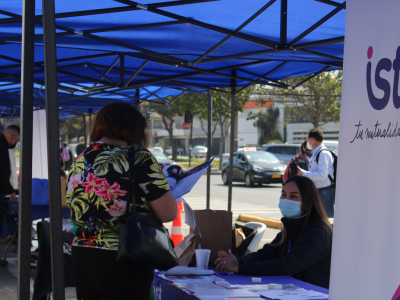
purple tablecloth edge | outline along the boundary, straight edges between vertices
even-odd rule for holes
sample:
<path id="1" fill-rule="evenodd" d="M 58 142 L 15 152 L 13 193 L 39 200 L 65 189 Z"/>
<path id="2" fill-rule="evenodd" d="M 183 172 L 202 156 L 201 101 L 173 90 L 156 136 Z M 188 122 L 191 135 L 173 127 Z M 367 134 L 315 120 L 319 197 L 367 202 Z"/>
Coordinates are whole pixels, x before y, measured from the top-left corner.
<path id="1" fill-rule="evenodd" d="M 235 274 L 236 275 L 219 275 L 217 276 L 224 279 L 229 283 L 237 285 L 248 285 L 267 284 L 271 283 L 284 284 L 293 284 L 297 286 L 308 290 L 312 290 L 323 293 L 329 294 L 329 290 L 321 287 L 317 286 L 295 279 L 290 276 L 249 276 L 239 275 Z M 193 300 L 198 298 L 191 296 L 187 294 L 181 290 L 172 286 L 165 280 L 159 277 L 156 271 L 153 283 L 153 290 L 154 300 L 168 299 L 181 300 Z M 251 282 L 251 277 L 262 277 L 262 283 L 255 283 Z M 312 299 L 315 300 L 321 300 L 319 299 Z M 267 299 L 267 298 L 261 297 Z"/>

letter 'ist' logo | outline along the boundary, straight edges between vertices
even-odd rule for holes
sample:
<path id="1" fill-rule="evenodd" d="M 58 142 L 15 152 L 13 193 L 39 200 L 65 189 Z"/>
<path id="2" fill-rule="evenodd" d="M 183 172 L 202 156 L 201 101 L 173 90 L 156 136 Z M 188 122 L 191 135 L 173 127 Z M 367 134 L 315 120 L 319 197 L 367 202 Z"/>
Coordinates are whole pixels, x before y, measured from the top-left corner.
<path id="1" fill-rule="evenodd" d="M 399 82 L 400 58 L 400 47 L 398 47 L 396 52 L 396 56 L 393 62 L 388 58 L 383 58 L 378 61 L 375 71 L 375 84 L 377 88 L 383 91 L 383 98 L 377 98 L 374 93 L 372 89 L 371 79 L 372 65 L 370 60 L 367 65 L 366 80 L 368 97 L 371 105 L 375 110 L 380 110 L 384 109 L 387 105 L 390 99 L 391 91 L 391 85 L 389 81 L 381 77 L 381 71 L 391 72 L 392 68 L 394 72 L 393 83 L 393 104 L 397 110 L 400 106 L 400 97 L 398 92 Z M 367 52 L 367 56 L 369 60 L 373 57 L 373 48 L 374 47 L 370 46 Z"/>

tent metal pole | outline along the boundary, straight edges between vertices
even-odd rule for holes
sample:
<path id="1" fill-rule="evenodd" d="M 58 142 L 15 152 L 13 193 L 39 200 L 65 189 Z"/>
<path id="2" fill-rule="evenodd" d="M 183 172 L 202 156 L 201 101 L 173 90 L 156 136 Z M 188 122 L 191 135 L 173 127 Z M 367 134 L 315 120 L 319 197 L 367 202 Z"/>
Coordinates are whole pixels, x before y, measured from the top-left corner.
<path id="1" fill-rule="evenodd" d="M 285 49 L 287 46 L 287 0 L 281 0 L 281 9 L 280 28 L 280 39 L 281 49 Z"/>
<path id="2" fill-rule="evenodd" d="M 22 34 L 22 53 L 21 88 L 21 125 L 22 129 L 21 138 L 21 178 L 20 182 L 21 186 L 19 198 L 18 247 L 18 275 L 17 280 L 18 286 L 17 295 L 17 299 L 22 300 L 26 300 L 30 299 L 30 260 L 31 238 L 31 204 L 32 182 L 32 152 L 33 120 L 33 109 L 34 81 L 34 30 L 35 26 L 34 22 L 35 0 L 23 0 L 23 7 Z M 21 201 L 21 199 L 26 199 L 26 201 Z"/>
<path id="3" fill-rule="evenodd" d="M 63 13 L 59 13 L 55 14 L 55 18 L 64 18 L 82 16 L 86 16 L 93 15 L 110 13 L 121 12 L 136 10 L 140 10 L 139 8 L 131 6 L 125 7 L 117 7 L 113 8 L 97 9 L 80 11 L 76 11 Z M 173 1 L 150 4 L 147 4 L 152 7 L 166 7 L 183 5 L 201 3 L 206 2 L 217 1 L 215 0 L 194 0 L 190 1 L 186 0 L 187 1 Z M 21 22 L 23 17 L 15 17 L 13 18 L 6 18 L 0 19 L 0 23 L 6 23 Z M 34 17 L 36 21 L 44 19 L 42 15 L 38 15 Z"/>
<path id="4" fill-rule="evenodd" d="M 89 135 L 90 135 L 92 128 L 92 118 L 93 110 L 91 109 L 89 109 L 89 115 L 88 113 L 89 117 Z M 90 140 L 89 141 L 90 143 Z"/>
<path id="5" fill-rule="evenodd" d="M 328 0 L 314 0 L 318 2 L 319 2 L 333 6 L 337 7 L 341 5 L 342 4 L 334 1 Z"/>
<path id="6" fill-rule="evenodd" d="M 321 40 L 307 43 L 297 44 L 294 46 L 293 47 L 294 50 L 298 50 L 298 49 L 311 47 L 336 43 L 344 42 L 345 38 L 346 37 L 342 36 L 340 37 L 334 38 Z"/>
<path id="7" fill-rule="evenodd" d="M 247 59 L 251 59 L 246 57 L 257 55 L 271 53 L 278 51 L 278 49 L 269 49 L 267 50 L 256 51 L 250 52 L 242 53 L 231 55 L 223 56 L 212 58 L 205 59 L 200 62 L 200 64 L 212 62 L 214 62 L 226 60 L 244 57 Z M 257 59 L 256 59 L 254 60 L 261 61 Z"/>
<path id="8" fill-rule="evenodd" d="M 212 91 L 208 91 L 208 125 L 207 132 L 208 130 L 207 139 L 208 143 L 207 144 L 208 149 L 207 152 L 207 161 L 211 159 L 212 143 L 212 119 L 213 99 L 213 95 Z M 207 199 L 206 208 L 210 210 L 210 194 L 211 174 L 211 164 L 207 170 Z"/>
<path id="9" fill-rule="evenodd" d="M 230 137 L 230 145 L 229 164 L 228 181 L 229 185 L 228 190 L 228 211 L 231 212 L 232 208 L 232 190 L 233 168 L 233 158 L 234 150 L 235 118 L 235 97 L 236 81 L 235 79 L 231 79 L 231 116 Z M 236 70 L 232 70 L 232 76 L 236 76 Z"/>
<path id="10" fill-rule="evenodd" d="M 147 11 L 160 15 L 187 23 L 195 25 L 204 28 L 217 32 L 222 33 L 236 37 L 241 39 L 247 41 L 273 49 L 277 48 L 278 44 L 274 41 L 263 38 L 258 37 L 248 34 L 237 32 L 223 27 L 217 26 L 196 20 L 156 8 L 148 6 Z M 136 2 L 124 0 L 116 0 L 116 1 L 133 6 L 136 6 Z"/>
<path id="11" fill-rule="evenodd" d="M 239 32 L 242 29 L 262 13 L 270 6 L 275 2 L 277 1 L 275 0 L 271 0 L 266 4 L 249 18 L 236 29 L 235 32 Z M 200 57 L 193 62 L 192 65 L 196 65 L 197 64 L 211 53 L 213 52 L 226 42 L 233 36 L 229 35 L 226 37 L 206 52 Z"/>
<path id="12" fill-rule="evenodd" d="M 340 11 L 346 7 L 346 2 L 343 2 L 342 4 L 337 7 L 329 13 L 314 24 L 298 36 L 291 41 L 288 45 L 289 48 L 295 45 L 298 41 L 302 39 L 307 35 L 317 28 L 336 14 Z"/>
<path id="13" fill-rule="evenodd" d="M 120 56 L 120 82 L 119 86 L 122 87 L 123 87 L 124 83 L 124 69 L 125 67 L 124 56 L 122 53 Z"/>
<path id="14" fill-rule="evenodd" d="M 343 63 L 343 58 L 338 57 L 322 53 L 306 49 L 297 49 L 297 51 L 298 51 L 314 55 L 319 56 L 330 59 L 338 61 L 342 63 Z"/>
<path id="15" fill-rule="evenodd" d="M 63 242 L 62 225 L 61 186 L 59 174 L 59 164 L 60 159 L 58 142 L 59 136 L 58 102 L 57 77 L 56 43 L 55 34 L 56 29 L 55 22 L 55 5 L 54 0 L 43 0 L 42 5 L 43 16 L 45 75 L 46 107 L 47 142 L 49 188 L 50 208 L 49 206 L 50 216 L 51 259 L 52 281 L 52 287 L 53 299 L 58 300 L 65 300 Z"/>
<path id="16" fill-rule="evenodd" d="M 288 62 L 286 61 L 280 64 L 276 67 L 269 71 L 261 77 L 257 78 L 260 79 L 267 76 L 283 66 Z M 251 83 L 239 89 L 235 92 L 237 94 L 243 90 L 255 84 L 253 83 Z M 285 88 L 285 86 L 282 86 L 282 88 Z"/>
<path id="17" fill-rule="evenodd" d="M 321 73 L 328 70 L 328 69 L 332 67 L 329 65 L 319 71 L 314 73 L 314 74 L 308 77 L 294 86 L 293 85 L 293 89 L 294 89 L 306 82 L 310 80 Z"/>
<path id="18" fill-rule="evenodd" d="M 83 117 L 83 123 L 84 137 L 85 149 L 87 146 L 87 135 L 86 120 L 86 114 L 84 114 Z"/>

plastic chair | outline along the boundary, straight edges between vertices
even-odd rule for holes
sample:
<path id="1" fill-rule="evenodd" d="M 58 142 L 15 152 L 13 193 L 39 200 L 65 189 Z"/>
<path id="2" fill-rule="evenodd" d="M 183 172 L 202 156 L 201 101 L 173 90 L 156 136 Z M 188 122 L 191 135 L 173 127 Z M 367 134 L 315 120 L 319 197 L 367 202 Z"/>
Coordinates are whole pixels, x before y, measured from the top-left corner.
<path id="1" fill-rule="evenodd" d="M 256 252 L 262 239 L 264 232 L 265 231 L 267 227 L 265 224 L 258 222 L 249 222 L 243 225 L 249 227 L 256 229 L 258 231 L 249 245 L 245 253 L 245 255 L 251 252 Z"/>

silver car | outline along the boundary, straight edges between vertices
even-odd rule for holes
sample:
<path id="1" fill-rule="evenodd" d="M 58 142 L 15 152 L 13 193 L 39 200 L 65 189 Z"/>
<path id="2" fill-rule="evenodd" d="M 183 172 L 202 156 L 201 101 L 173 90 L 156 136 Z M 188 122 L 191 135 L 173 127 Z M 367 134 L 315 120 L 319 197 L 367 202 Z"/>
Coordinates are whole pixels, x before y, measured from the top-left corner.
<path id="1" fill-rule="evenodd" d="M 199 146 L 201 145 L 193 147 L 191 152 L 191 156 L 196 158 L 201 157 L 206 157 L 207 155 L 208 148 L 204 146 Z"/>
<path id="2" fill-rule="evenodd" d="M 281 161 L 282 161 L 286 164 L 288 164 L 291 159 L 297 154 L 300 153 L 300 144 L 266 144 L 268 145 L 263 145 L 261 151 L 267 151 L 273 154 Z"/>

